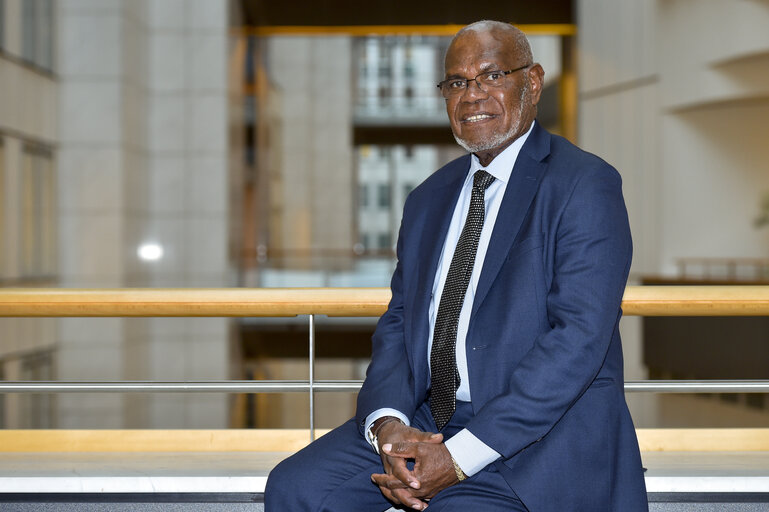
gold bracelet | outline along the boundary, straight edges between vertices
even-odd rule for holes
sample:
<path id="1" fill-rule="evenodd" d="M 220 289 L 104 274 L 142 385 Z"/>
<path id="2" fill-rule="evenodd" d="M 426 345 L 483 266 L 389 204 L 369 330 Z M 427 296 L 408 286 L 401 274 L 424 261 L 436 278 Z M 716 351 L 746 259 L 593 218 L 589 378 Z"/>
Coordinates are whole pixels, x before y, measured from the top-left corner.
<path id="1" fill-rule="evenodd" d="M 451 458 L 458 481 L 460 482 L 466 479 L 468 477 L 467 476 L 463 471 L 456 461 L 452 456 Z"/>

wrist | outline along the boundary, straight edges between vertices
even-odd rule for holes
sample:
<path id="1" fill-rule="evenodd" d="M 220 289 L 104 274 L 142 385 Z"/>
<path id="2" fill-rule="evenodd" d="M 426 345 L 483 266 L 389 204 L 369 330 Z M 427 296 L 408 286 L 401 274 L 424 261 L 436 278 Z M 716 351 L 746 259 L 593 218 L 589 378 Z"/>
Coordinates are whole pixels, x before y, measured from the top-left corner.
<path id="1" fill-rule="evenodd" d="M 400 418 L 393 416 L 385 416 L 374 421 L 369 428 L 366 434 L 367 440 L 378 455 L 380 453 L 379 446 L 379 434 L 383 427 L 388 424 L 393 422 L 397 422 L 401 424 L 405 424 Z"/>
<path id="2" fill-rule="evenodd" d="M 403 423 L 399 418 L 392 416 L 387 416 L 378 419 L 371 425 L 371 430 L 374 437 L 378 437 L 381 430 L 385 425 L 394 421 L 403 424 Z"/>

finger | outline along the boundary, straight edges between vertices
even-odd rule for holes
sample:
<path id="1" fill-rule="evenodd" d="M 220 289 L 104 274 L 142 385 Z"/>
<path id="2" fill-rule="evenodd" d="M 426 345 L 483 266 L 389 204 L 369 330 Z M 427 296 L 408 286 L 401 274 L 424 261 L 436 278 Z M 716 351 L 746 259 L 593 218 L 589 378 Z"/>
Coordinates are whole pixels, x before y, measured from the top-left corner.
<path id="1" fill-rule="evenodd" d="M 391 502 L 395 503 L 396 504 L 402 504 L 392 493 L 389 489 L 381 487 L 379 487 L 380 491 L 385 498 Z"/>
<path id="2" fill-rule="evenodd" d="M 371 479 L 379 488 L 385 498 L 397 504 L 403 504 L 398 497 L 394 495 L 391 486 L 395 488 L 400 485 L 400 488 L 403 488 L 403 484 L 398 481 L 391 481 L 392 477 L 384 474 L 372 474 Z"/>
<path id="3" fill-rule="evenodd" d="M 407 487 L 403 482 L 391 475 L 383 474 L 372 474 L 371 479 L 374 483 L 380 487 L 385 488 L 392 490 L 399 489 L 406 489 Z"/>
<path id="4" fill-rule="evenodd" d="M 406 486 L 416 489 L 420 489 L 421 484 L 413 472 L 409 470 L 406 464 L 406 459 L 400 458 L 392 458 L 390 461 L 390 469 L 387 474 L 396 478 Z"/>
<path id="5" fill-rule="evenodd" d="M 387 443 L 382 446 L 382 450 L 388 455 L 403 459 L 406 458 L 414 458 L 417 456 L 418 448 L 418 444 L 409 442 L 399 442 L 395 443 Z"/>
<path id="6" fill-rule="evenodd" d="M 434 433 L 429 436 L 424 442 L 436 444 L 443 442 L 443 434 L 439 433 Z"/>
<path id="7" fill-rule="evenodd" d="M 381 452 L 381 456 L 384 472 L 384 473 L 389 474 L 393 473 L 392 472 L 392 465 L 390 461 L 391 459 L 388 455 L 383 452 Z"/>
<path id="8" fill-rule="evenodd" d="M 380 490 L 385 497 L 397 503 L 403 504 L 413 508 L 420 506 L 420 500 L 414 497 L 404 485 L 403 483 L 390 475 L 376 474 L 372 474 L 372 481 L 377 484 Z"/>
<path id="9" fill-rule="evenodd" d="M 372 481 L 377 484 L 383 495 L 388 499 L 398 504 L 402 504 L 416 510 L 424 510 L 427 506 L 426 502 L 412 495 L 410 489 L 406 488 L 401 481 L 394 478 L 390 475 L 380 474 L 372 474 Z"/>
<path id="10" fill-rule="evenodd" d="M 390 491 L 399 502 L 413 509 L 418 510 L 423 510 L 427 507 L 427 503 L 420 499 L 413 496 L 408 489 L 395 489 Z"/>
<path id="11" fill-rule="evenodd" d="M 439 433 L 425 432 L 414 430 L 411 437 L 410 441 L 417 442 L 427 442 L 429 443 L 442 442 L 443 438 L 443 435 Z"/>
<path id="12" fill-rule="evenodd" d="M 406 460 L 401 458 L 396 458 L 391 465 L 391 470 L 389 474 L 396 478 L 405 485 L 414 489 L 418 489 L 422 486 L 419 480 L 412 471 L 409 470 L 406 464 Z"/>

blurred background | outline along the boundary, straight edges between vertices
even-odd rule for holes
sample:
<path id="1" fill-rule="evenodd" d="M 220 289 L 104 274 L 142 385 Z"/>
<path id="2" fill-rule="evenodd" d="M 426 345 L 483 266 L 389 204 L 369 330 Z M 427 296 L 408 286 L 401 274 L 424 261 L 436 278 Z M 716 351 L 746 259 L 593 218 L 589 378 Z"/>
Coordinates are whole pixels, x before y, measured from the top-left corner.
<path id="1" fill-rule="evenodd" d="M 769 284 L 769 0 L 551 0 L 536 2 L 367 2 L 298 0 L 285 4 L 253 0 L 0 0 L 0 287 L 376 287 L 389 285 L 402 206 L 409 191 L 444 163 L 464 153 L 453 140 L 436 83 L 443 78 L 442 57 L 457 26 L 484 18 L 511 21 L 528 33 L 535 56 L 547 72 L 539 122 L 613 164 L 621 173 L 636 246 L 630 284 Z M 140 380 L 307 379 L 307 318 L 285 319 L 28 319 L 0 318 L 0 380 Z M 0 394 L 0 428 L 163 428 L 306 427 L 308 397 L 302 394 L 270 395 Z M 644 318 L 623 319 L 627 378 L 769 378 L 769 318 Z M 769 398 L 762 394 L 732 395 L 628 395 L 636 426 L 767 426 Z M 375 319 L 320 318 L 318 322 L 318 379 L 361 379 L 365 373 Z M 332 393 L 317 396 L 317 426 L 334 427 L 354 414 L 354 394 Z"/>

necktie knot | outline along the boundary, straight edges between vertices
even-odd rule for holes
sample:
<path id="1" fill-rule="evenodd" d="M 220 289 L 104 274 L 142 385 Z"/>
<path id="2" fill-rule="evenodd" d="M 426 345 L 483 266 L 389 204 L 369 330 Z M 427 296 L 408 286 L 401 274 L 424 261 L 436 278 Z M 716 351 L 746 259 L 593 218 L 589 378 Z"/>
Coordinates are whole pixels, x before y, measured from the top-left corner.
<path id="1" fill-rule="evenodd" d="M 493 175 L 482 169 L 480 169 L 474 174 L 473 181 L 473 187 L 484 191 L 488 188 L 495 179 Z"/>

